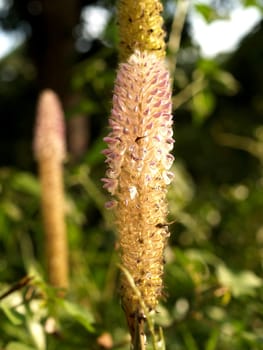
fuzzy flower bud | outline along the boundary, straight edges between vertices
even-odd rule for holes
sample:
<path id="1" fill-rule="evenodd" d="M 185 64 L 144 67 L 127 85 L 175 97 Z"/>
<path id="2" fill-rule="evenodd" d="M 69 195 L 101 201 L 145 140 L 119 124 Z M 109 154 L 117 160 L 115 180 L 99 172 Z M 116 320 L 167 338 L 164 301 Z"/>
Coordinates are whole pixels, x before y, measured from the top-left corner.
<path id="1" fill-rule="evenodd" d="M 65 157 L 65 137 L 64 116 L 62 107 L 60 102 L 56 94 L 51 90 L 44 90 L 41 94 L 39 98 L 37 109 L 37 118 L 36 122 L 34 139 L 33 148 L 35 157 L 37 160 L 45 158 L 55 157 L 62 162 Z"/>
<path id="2" fill-rule="evenodd" d="M 164 61 L 159 59 L 153 54 L 136 51 L 130 58 L 127 63 L 120 64 L 115 84 L 113 100 L 113 106 L 109 122 L 111 130 L 108 136 L 103 139 L 108 144 L 108 148 L 103 152 L 106 156 L 108 167 L 104 181 L 104 186 L 114 197 L 113 201 L 108 203 L 107 207 L 114 207 L 120 243 L 122 264 L 132 276 L 145 304 L 149 310 L 155 309 L 162 292 L 163 258 L 164 247 L 169 233 L 166 224 L 167 207 L 166 200 L 167 186 L 171 181 L 173 175 L 169 171 L 174 159 L 170 152 L 172 150 L 174 141 L 172 137 L 171 91 L 169 77 Z M 124 274 L 121 281 L 121 292 L 123 304 L 132 333 L 132 320 L 135 316 L 143 317 L 138 298 L 132 290 Z"/>
<path id="3" fill-rule="evenodd" d="M 156 57 L 163 58 L 165 55 L 165 44 L 164 39 L 165 33 L 162 28 L 163 24 L 162 16 L 160 15 L 163 9 L 162 5 L 159 0 L 140 0 L 136 1 L 132 0 L 119 0 L 118 17 L 120 40 L 120 57 L 123 62 L 137 49 L 141 51 L 146 51 L 150 53 L 155 53 Z"/>
<path id="4" fill-rule="evenodd" d="M 41 199 L 45 238 L 45 249 L 49 282 L 55 287 L 64 288 L 68 287 L 68 251 L 66 230 L 65 223 L 65 206 L 63 176 L 63 166 L 62 162 L 65 157 L 65 142 L 64 119 L 63 110 L 57 95 L 52 90 L 44 90 L 40 96 L 37 107 L 36 123 L 33 147 L 35 157 L 38 163 L 38 167 L 41 186 Z"/>

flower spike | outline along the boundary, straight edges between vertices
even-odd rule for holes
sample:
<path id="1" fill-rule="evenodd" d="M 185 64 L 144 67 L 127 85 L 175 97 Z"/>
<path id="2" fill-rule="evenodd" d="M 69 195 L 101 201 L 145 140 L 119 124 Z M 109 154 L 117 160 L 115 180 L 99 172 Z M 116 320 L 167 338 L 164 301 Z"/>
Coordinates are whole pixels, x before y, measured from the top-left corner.
<path id="1" fill-rule="evenodd" d="M 172 178 L 170 170 L 174 158 L 170 153 L 173 146 L 172 132 L 171 93 L 169 75 L 164 62 L 154 55 L 147 52 L 141 52 L 137 50 L 126 63 L 120 64 L 115 84 L 112 113 L 110 118 L 111 132 L 105 139 L 109 147 L 104 151 L 108 168 L 104 180 L 104 187 L 113 195 L 114 205 L 107 205 L 114 208 L 120 243 L 122 264 L 130 273 L 148 310 L 155 309 L 162 292 L 163 258 L 165 244 L 169 234 L 167 226 L 159 224 L 165 222 L 167 211 L 166 197 L 167 187 Z M 138 297 L 130 287 L 126 277 L 122 274 L 121 281 L 121 293 L 123 306 L 127 317 L 131 332 L 133 335 L 135 327 L 133 320 L 144 317 Z"/>

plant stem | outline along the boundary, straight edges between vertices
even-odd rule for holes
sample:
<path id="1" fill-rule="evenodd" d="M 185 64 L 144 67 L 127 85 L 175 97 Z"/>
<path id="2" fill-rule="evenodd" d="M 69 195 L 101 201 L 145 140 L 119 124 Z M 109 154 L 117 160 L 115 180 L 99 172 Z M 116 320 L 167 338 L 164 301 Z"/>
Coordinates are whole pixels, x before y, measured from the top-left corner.
<path id="1" fill-rule="evenodd" d="M 173 20 L 172 27 L 169 39 L 167 46 L 168 50 L 168 65 L 170 72 L 171 80 L 172 78 L 173 81 L 176 68 L 177 59 L 177 55 L 180 45 L 181 38 L 184 25 L 185 21 L 188 11 L 190 3 L 190 0 L 178 0 L 177 2 L 175 14 Z"/>
<path id="2" fill-rule="evenodd" d="M 203 76 L 202 76 L 190 83 L 182 90 L 176 95 L 172 98 L 173 104 L 173 110 L 177 109 L 185 103 L 187 102 L 194 96 L 200 92 L 206 87 L 207 83 L 204 78 Z"/>
<path id="3" fill-rule="evenodd" d="M 39 172 L 42 188 L 42 210 L 46 237 L 45 238 L 49 280 L 52 285 L 58 287 L 68 287 L 68 252 L 66 230 L 64 218 L 65 202 L 64 204 L 63 173 L 62 164 L 58 163 L 56 159 L 50 159 L 39 162 Z"/>
<path id="4" fill-rule="evenodd" d="M 130 286 L 135 294 L 138 298 L 141 307 L 145 316 L 152 341 L 153 350 L 158 350 L 157 346 L 157 342 L 154 330 L 154 325 L 153 320 L 141 296 L 140 290 L 137 287 L 134 282 L 134 280 L 128 270 L 121 265 L 119 265 L 119 267 L 124 274 L 128 281 Z M 145 334 L 143 328 L 144 325 L 142 321 L 137 318 L 137 322 L 136 323 L 138 327 L 136 330 L 136 334 L 139 330 L 140 341 L 138 341 L 138 336 L 134 339 L 133 346 L 134 346 L 133 350 L 145 350 L 145 346 L 144 344 L 144 348 L 140 347 L 142 342 L 145 344 L 146 341 L 145 336 Z"/>

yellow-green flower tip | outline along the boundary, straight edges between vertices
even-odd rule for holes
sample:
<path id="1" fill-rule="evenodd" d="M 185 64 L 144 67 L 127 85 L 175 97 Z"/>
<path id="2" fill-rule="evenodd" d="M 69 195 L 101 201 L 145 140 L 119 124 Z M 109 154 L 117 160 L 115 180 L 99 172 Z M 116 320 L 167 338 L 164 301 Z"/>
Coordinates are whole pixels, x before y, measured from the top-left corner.
<path id="1" fill-rule="evenodd" d="M 165 56 L 165 40 L 164 42 L 165 33 L 163 29 L 163 19 L 161 15 L 163 8 L 161 3 L 157 0 L 141 0 L 137 1 L 131 0 L 119 0 L 118 18 L 120 41 L 120 60 L 125 61 L 137 49 L 141 51 L 146 51 L 149 53 L 154 53 L 157 57 L 161 58 Z"/>

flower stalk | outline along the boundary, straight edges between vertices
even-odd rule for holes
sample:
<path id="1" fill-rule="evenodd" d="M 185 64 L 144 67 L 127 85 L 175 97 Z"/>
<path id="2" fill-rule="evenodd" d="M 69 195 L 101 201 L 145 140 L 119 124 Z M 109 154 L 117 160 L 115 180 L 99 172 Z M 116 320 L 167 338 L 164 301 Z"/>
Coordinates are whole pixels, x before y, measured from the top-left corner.
<path id="1" fill-rule="evenodd" d="M 119 0 L 118 18 L 120 41 L 120 62 L 116 78 L 113 97 L 113 105 L 109 121 L 110 133 L 104 140 L 109 146 L 103 152 L 106 157 L 107 168 L 106 176 L 103 180 L 104 186 L 112 196 L 112 200 L 105 204 L 107 208 L 113 208 L 115 215 L 115 221 L 118 233 L 121 253 L 121 276 L 120 287 L 122 303 L 126 316 L 132 339 L 133 348 L 137 350 L 145 349 L 144 321 L 149 318 L 149 314 L 155 310 L 163 291 L 164 250 L 169 232 L 166 224 L 167 208 L 166 196 L 167 192 L 167 185 L 171 182 L 173 175 L 170 171 L 174 158 L 170 153 L 173 147 L 171 87 L 170 77 L 165 62 L 165 48 L 162 13 L 162 5 L 159 0 Z"/>
<path id="2" fill-rule="evenodd" d="M 41 94 L 38 101 L 36 119 L 35 131 L 33 148 L 35 157 L 38 163 L 39 174 L 41 186 L 41 196 L 42 212 L 45 236 L 45 248 L 49 283 L 54 286 L 60 288 L 68 288 L 68 252 L 64 213 L 65 215 L 65 205 L 63 183 L 63 162 L 65 158 L 65 141 L 64 118 L 62 108 L 59 100 L 56 94 L 50 90 L 44 90 Z"/>

